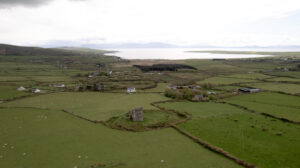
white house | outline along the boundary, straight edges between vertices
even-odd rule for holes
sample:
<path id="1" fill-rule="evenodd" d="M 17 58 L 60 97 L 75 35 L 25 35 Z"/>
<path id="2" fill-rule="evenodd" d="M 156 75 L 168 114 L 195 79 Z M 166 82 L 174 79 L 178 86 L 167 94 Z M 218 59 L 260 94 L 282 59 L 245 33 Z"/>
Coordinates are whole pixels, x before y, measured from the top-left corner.
<path id="1" fill-rule="evenodd" d="M 135 93 L 136 91 L 137 90 L 133 87 L 129 87 L 127 90 L 127 93 Z"/>
<path id="2" fill-rule="evenodd" d="M 30 92 L 35 93 L 40 93 L 42 91 L 40 89 L 34 88 L 30 90 L 32 91 Z"/>
<path id="3" fill-rule="evenodd" d="M 25 87 L 21 86 L 16 90 L 21 91 L 25 91 L 27 89 Z"/>

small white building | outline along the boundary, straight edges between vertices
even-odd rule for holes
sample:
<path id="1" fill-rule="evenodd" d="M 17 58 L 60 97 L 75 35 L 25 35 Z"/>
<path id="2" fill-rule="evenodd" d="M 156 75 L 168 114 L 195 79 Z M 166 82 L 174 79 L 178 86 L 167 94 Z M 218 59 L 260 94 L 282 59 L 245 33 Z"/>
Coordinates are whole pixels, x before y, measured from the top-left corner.
<path id="1" fill-rule="evenodd" d="M 16 90 L 21 91 L 25 91 L 27 89 L 25 87 L 21 86 Z"/>
<path id="2" fill-rule="evenodd" d="M 65 86 L 65 84 L 54 84 L 53 87 L 60 88 L 64 88 Z"/>
<path id="3" fill-rule="evenodd" d="M 134 87 L 130 87 L 127 89 L 127 93 L 136 93 L 136 89 Z"/>
<path id="4" fill-rule="evenodd" d="M 30 90 L 32 93 L 40 93 L 42 91 L 40 89 L 34 88 Z"/>

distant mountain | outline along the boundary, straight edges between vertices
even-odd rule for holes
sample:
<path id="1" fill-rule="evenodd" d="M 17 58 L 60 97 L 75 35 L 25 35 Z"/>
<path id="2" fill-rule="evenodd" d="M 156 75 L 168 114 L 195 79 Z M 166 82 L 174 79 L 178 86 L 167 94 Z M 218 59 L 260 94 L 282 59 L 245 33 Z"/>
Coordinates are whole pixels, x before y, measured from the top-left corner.
<path id="1" fill-rule="evenodd" d="M 132 43 L 110 43 L 90 44 L 80 44 L 67 41 L 56 41 L 46 44 L 42 45 L 45 47 L 51 47 L 70 46 L 75 46 L 81 48 L 81 47 L 85 48 L 102 49 L 117 49 L 136 48 L 215 48 L 214 46 L 206 45 L 177 45 L 168 43 L 158 42 L 140 43 L 136 42 Z"/>
<path id="2" fill-rule="evenodd" d="M 100 56 L 104 55 L 107 51 L 91 49 L 83 48 L 72 48 L 68 47 L 62 48 L 51 48 L 31 47 L 27 47 L 19 46 L 4 44 L 0 44 L 0 55 L 5 55 L 24 56 L 76 56 L 81 55 L 79 56 L 92 55 L 100 55 Z"/>
<path id="3" fill-rule="evenodd" d="M 273 49 L 279 48 L 286 49 L 290 48 L 292 49 L 299 48 L 300 50 L 300 46 L 296 45 L 289 45 L 259 46 L 231 46 L 219 46 L 198 44 L 192 45 L 179 45 L 167 43 L 159 42 L 150 42 L 146 43 L 140 42 L 141 43 L 136 42 L 122 43 L 110 43 L 90 44 L 80 44 L 75 42 L 69 41 L 56 41 L 43 45 L 45 47 L 50 47 L 71 46 L 76 46 L 80 48 L 83 47 L 83 48 L 104 49 L 112 49 L 141 48 L 226 48 L 242 48 L 240 49 L 247 48 L 265 48 L 270 49 L 275 48 Z"/>

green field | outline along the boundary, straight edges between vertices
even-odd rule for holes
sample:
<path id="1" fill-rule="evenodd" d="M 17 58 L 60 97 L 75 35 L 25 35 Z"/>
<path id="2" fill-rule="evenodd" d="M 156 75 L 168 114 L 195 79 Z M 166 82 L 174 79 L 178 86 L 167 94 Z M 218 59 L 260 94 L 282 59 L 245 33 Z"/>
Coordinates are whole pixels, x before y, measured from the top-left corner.
<path id="1" fill-rule="evenodd" d="M 73 81 L 75 80 L 68 76 L 30 76 L 32 77 L 28 77 L 32 80 L 40 82 L 68 82 Z"/>
<path id="2" fill-rule="evenodd" d="M 212 77 L 201 81 L 198 81 L 197 84 L 201 84 L 210 83 L 214 85 L 225 85 L 239 83 L 258 82 L 256 80 L 246 79 L 231 78 L 223 77 Z"/>
<path id="3" fill-rule="evenodd" d="M 236 91 L 241 87 L 239 86 L 226 85 L 224 86 L 219 86 L 214 88 L 216 89 L 228 91 Z"/>
<path id="4" fill-rule="evenodd" d="M 0 86 L 0 100 L 4 100 L 20 97 L 30 95 L 32 94 L 27 91 L 21 91 L 23 92 L 17 91 L 17 87 L 11 86 Z"/>
<path id="5" fill-rule="evenodd" d="M 278 91 L 293 94 L 300 93 L 300 84 L 295 84 L 283 83 L 279 83 L 273 82 L 275 83 L 267 82 L 263 82 L 259 83 L 249 83 L 245 85 L 252 87 L 259 88 L 260 88 L 264 90 L 274 91 Z"/>
<path id="6" fill-rule="evenodd" d="M 170 84 L 166 83 L 158 83 L 156 88 L 149 89 L 143 90 L 146 92 L 163 92 L 168 88 L 166 87 Z"/>
<path id="7" fill-rule="evenodd" d="M 234 78 L 247 79 L 254 79 L 252 80 L 259 79 L 263 79 L 272 78 L 272 76 L 265 75 L 260 73 L 246 73 L 242 74 L 236 74 L 225 76 L 228 77 Z"/>
<path id="8" fill-rule="evenodd" d="M 283 77 L 280 77 L 276 78 L 268 79 L 268 81 L 283 82 L 299 82 L 300 84 L 300 79 L 299 78 L 295 78 Z"/>
<path id="9" fill-rule="evenodd" d="M 145 109 L 157 109 L 149 104 L 153 102 L 158 101 L 168 100 L 169 99 L 159 94 L 146 93 L 144 94 L 132 94 L 110 93 L 98 93 L 94 92 L 72 93 L 58 93 L 29 98 L 8 103 L 1 105 L 7 107 L 34 107 L 46 109 L 62 110 L 63 109 L 93 120 L 99 120 L 103 121 L 115 116 L 119 116 L 128 112 L 133 108 L 139 107 L 143 107 Z"/>
<path id="10" fill-rule="evenodd" d="M 300 72 L 298 71 L 290 71 L 286 72 L 271 72 L 266 74 L 276 76 L 285 77 L 300 78 Z"/>
<path id="11" fill-rule="evenodd" d="M 200 146 L 171 128 L 155 131 L 136 133 L 114 130 L 106 127 L 100 124 L 96 125 L 59 111 L 55 111 L 26 108 L 11 108 L 9 109 L 0 109 L 0 142 L 1 146 L 0 151 L 0 167 L 7 168 L 21 167 L 42 168 L 54 167 L 61 168 L 89 168 L 94 164 L 104 164 L 108 167 L 123 168 L 143 167 L 144 168 L 180 168 L 184 167 L 193 168 L 205 167 L 224 168 L 230 168 L 239 167 L 237 164 Z"/>
<path id="12" fill-rule="evenodd" d="M 123 115 L 115 119 L 111 120 L 108 124 L 111 128 L 115 128 L 123 130 L 138 131 L 149 131 L 155 129 L 159 129 L 167 127 L 169 127 L 172 123 L 184 120 L 186 118 L 181 117 L 178 115 L 174 113 L 168 113 L 164 111 L 158 110 L 145 110 L 143 113 L 143 122 L 133 122 L 130 118 L 129 114 Z"/>
<path id="13" fill-rule="evenodd" d="M 171 103 L 165 104 L 162 106 L 172 109 L 180 110 L 188 112 L 192 114 L 192 119 L 185 123 L 178 125 L 183 129 L 200 138 L 222 148 L 235 156 L 236 156 L 260 167 L 269 168 L 280 168 L 284 167 L 297 168 L 300 166 L 299 160 L 300 150 L 300 126 L 284 122 L 257 114 L 251 113 L 229 105 L 212 103 L 201 103 L 181 102 L 179 103 Z"/>
<path id="14" fill-rule="evenodd" d="M 0 76 L 0 82 L 4 82 L 19 81 L 28 81 L 29 79 L 25 77 L 21 76 Z"/>
<path id="15" fill-rule="evenodd" d="M 268 92 L 261 92 L 263 93 L 251 94 L 246 94 L 239 96 L 228 98 L 223 100 L 223 101 L 234 104 L 240 105 L 256 111 L 262 113 L 266 113 L 271 114 L 278 117 L 281 117 L 296 121 L 300 121 L 300 97 L 281 94 Z"/>

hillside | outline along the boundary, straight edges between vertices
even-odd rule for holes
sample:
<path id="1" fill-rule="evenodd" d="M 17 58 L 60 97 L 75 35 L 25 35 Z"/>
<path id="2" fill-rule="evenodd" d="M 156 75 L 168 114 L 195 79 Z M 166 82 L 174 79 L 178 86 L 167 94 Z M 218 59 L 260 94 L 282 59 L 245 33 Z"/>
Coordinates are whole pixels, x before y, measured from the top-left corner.
<path id="1" fill-rule="evenodd" d="M 110 51 L 98 50 L 83 48 L 47 48 L 33 47 L 13 46 L 15 45 L 0 44 L 0 55 L 5 55 L 24 56 L 104 56 L 105 52 L 106 53 Z"/>

